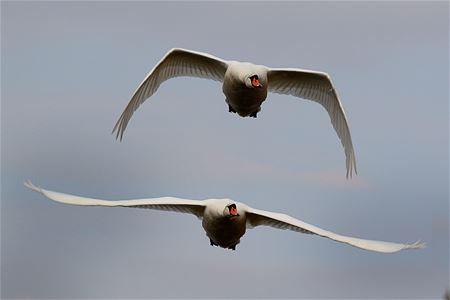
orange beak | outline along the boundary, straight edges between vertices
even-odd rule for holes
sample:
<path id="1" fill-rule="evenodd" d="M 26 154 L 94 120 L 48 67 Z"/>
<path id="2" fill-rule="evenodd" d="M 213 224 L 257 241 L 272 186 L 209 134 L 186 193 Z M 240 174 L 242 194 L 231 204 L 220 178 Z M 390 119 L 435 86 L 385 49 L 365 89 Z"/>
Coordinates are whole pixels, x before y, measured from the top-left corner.
<path id="1" fill-rule="evenodd" d="M 231 208 L 230 209 L 230 214 L 233 216 L 238 216 L 237 209 L 233 207 Z"/>
<path id="2" fill-rule="evenodd" d="M 262 87 L 259 81 L 256 77 L 253 77 L 251 82 L 253 87 Z"/>

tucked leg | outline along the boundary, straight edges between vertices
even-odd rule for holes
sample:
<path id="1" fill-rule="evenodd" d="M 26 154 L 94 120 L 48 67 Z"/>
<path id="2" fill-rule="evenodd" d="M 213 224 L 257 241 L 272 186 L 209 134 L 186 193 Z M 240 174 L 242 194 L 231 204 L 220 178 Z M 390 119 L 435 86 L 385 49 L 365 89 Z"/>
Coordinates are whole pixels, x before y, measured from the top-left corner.
<path id="1" fill-rule="evenodd" d="M 232 106 L 228 104 L 229 108 L 229 112 L 236 113 L 236 111 L 231 107 Z"/>

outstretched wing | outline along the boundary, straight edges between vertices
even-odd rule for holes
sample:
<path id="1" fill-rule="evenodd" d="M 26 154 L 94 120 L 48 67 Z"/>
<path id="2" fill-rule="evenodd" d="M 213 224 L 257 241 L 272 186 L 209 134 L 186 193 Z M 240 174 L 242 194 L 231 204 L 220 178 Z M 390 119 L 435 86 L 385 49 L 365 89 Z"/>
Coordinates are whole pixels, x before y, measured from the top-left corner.
<path id="1" fill-rule="evenodd" d="M 352 141 L 346 116 L 338 95 L 329 75 L 325 73 L 299 69 L 270 69 L 268 73 L 268 86 L 269 90 L 276 93 L 287 94 L 314 101 L 321 104 L 327 111 L 330 117 L 333 126 L 344 148 L 346 158 L 347 178 L 352 176 L 353 169 L 357 173 L 355 156 Z"/>
<path id="2" fill-rule="evenodd" d="M 251 228 L 261 225 L 271 226 L 271 227 L 290 230 L 303 233 L 314 234 L 363 249 L 372 251 L 390 253 L 399 251 L 405 249 L 411 249 L 424 248 L 426 244 L 418 242 L 411 244 L 393 243 L 373 240 L 369 240 L 345 236 L 334 233 L 303 222 L 297 219 L 284 214 L 276 213 L 254 209 L 249 207 L 246 214 L 247 218 L 247 226 Z"/>
<path id="3" fill-rule="evenodd" d="M 228 66 L 227 61 L 221 59 L 208 54 L 179 48 L 175 48 L 170 50 L 150 72 L 144 80 L 139 86 L 115 125 L 112 133 L 116 132 L 116 138 L 122 139 L 125 129 L 135 110 L 148 98 L 155 93 L 162 82 L 174 77 L 185 76 L 189 76 L 210 79 L 218 81 L 222 81 Z"/>
<path id="4" fill-rule="evenodd" d="M 57 202 L 74 205 L 91 206 L 127 207 L 142 208 L 189 213 L 201 218 L 202 218 L 205 207 L 204 201 L 184 199 L 169 197 L 129 200 L 111 201 L 82 197 L 46 190 L 34 185 L 29 181 L 24 183 L 26 187 L 42 194 L 48 198 Z"/>

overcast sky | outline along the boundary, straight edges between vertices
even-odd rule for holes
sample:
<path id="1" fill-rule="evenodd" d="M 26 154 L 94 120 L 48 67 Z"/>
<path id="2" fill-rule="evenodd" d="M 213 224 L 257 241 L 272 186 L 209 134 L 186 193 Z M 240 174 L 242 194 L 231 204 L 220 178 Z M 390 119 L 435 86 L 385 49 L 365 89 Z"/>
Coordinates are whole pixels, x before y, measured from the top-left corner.
<path id="1" fill-rule="evenodd" d="M 449 284 L 449 34 L 449 2 L 281 2 L 186 2 L 1 2 L 1 298 L 268 298 L 441 298 Z M 349 122 L 357 158 L 358 176 L 345 180 L 345 154 L 324 110 L 319 104 L 288 96 L 269 94 L 257 119 L 240 117 L 229 112 L 218 82 L 192 78 L 177 78 L 164 83 L 153 97 L 142 106 L 132 118 L 121 144 L 110 132 L 139 82 L 172 46 L 210 53 L 224 59 L 248 61 L 273 67 L 306 68 L 330 73 L 341 97 Z M 235 252 L 210 246 L 198 219 L 189 215 L 149 210 L 71 206 L 55 203 L 26 189 L 22 184 L 26 179 L 51 190 L 104 199 L 122 199 L 169 196 L 197 199 L 228 197 L 261 209 L 287 213 L 302 220 L 341 234 L 397 242 L 426 241 L 427 249 L 389 254 L 372 253 L 319 237 L 261 227 L 247 232 Z"/>

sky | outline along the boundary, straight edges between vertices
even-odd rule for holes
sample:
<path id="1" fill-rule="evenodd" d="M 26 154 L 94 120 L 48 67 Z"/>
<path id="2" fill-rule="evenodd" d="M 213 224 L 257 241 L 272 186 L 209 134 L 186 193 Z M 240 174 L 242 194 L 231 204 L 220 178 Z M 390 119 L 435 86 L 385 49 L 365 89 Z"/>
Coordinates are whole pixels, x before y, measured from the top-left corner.
<path id="1" fill-rule="evenodd" d="M 449 286 L 449 2 L 53 2 L 1 2 L 1 298 L 312 298 L 441 299 Z M 356 155 L 358 176 L 345 180 L 345 154 L 324 109 L 316 103 L 285 95 L 269 94 L 256 120 L 229 113 L 219 82 L 194 78 L 177 78 L 166 82 L 133 116 L 121 143 L 110 132 L 138 84 L 170 48 L 180 47 L 209 53 L 227 60 L 248 61 L 273 67 L 305 68 L 330 73 L 348 117 Z M 227 197 L 260 209 L 286 213 L 304 221 L 340 234 L 396 242 L 426 241 L 426 249 L 387 254 L 369 252 L 323 238 L 265 227 L 249 230 L 234 251 L 211 247 L 199 221 L 194 216 L 152 210 L 70 206 L 53 202 L 23 186 L 25 179 L 45 188 L 78 195 L 112 200 L 167 196 L 195 199 Z"/>

